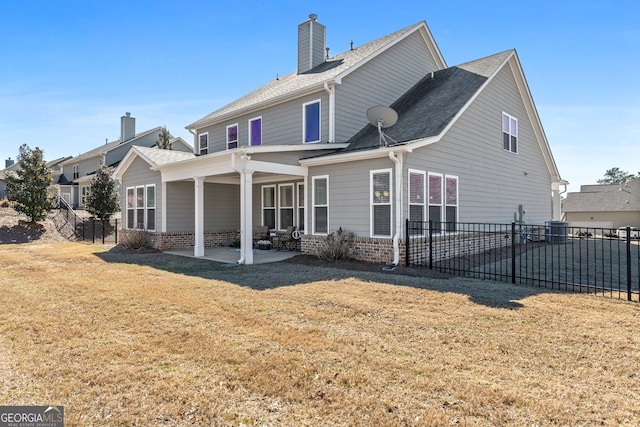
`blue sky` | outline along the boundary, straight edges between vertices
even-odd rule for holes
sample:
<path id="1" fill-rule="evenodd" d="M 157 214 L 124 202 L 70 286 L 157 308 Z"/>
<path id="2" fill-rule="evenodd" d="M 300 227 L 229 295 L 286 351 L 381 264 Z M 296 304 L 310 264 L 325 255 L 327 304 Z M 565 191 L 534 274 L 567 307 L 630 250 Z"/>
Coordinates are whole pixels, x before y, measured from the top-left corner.
<path id="1" fill-rule="evenodd" d="M 137 132 L 165 124 L 172 133 L 194 143 L 185 126 L 273 78 L 296 69 L 297 25 L 314 12 L 327 28 L 327 44 L 332 55 L 348 49 L 351 39 L 356 46 L 425 19 L 449 67 L 516 47 L 561 176 L 571 182 L 569 191 L 579 191 L 579 185 L 593 183 L 613 166 L 634 173 L 640 172 L 640 80 L 640 4 L 637 0 L 473 1 L 440 0 L 396 1 L 235 1 L 107 1 L 31 1 L 2 2 L 0 21 L 0 160 L 17 157 L 20 144 L 43 148 L 46 159 L 76 155 L 119 137 L 120 116 L 129 111 L 136 119 Z"/>

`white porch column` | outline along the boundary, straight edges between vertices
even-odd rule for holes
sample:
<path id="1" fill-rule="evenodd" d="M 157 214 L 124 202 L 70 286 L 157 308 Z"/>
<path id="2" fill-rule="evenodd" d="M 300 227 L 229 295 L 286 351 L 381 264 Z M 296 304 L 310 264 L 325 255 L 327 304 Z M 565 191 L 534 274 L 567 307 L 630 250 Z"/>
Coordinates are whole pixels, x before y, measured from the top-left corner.
<path id="1" fill-rule="evenodd" d="M 167 232 L 167 184 L 164 180 L 161 183 L 161 196 L 162 200 L 161 205 L 161 227 L 160 232 Z"/>
<path id="2" fill-rule="evenodd" d="M 194 256 L 199 257 L 204 257 L 204 177 L 194 177 L 195 187 L 195 235 Z"/>
<path id="3" fill-rule="evenodd" d="M 241 259 L 238 261 L 246 264 L 253 264 L 253 236 L 252 213 L 252 177 L 253 171 L 243 170 L 240 175 L 241 204 L 240 208 L 241 214 L 241 220 L 240 253 Z"/>

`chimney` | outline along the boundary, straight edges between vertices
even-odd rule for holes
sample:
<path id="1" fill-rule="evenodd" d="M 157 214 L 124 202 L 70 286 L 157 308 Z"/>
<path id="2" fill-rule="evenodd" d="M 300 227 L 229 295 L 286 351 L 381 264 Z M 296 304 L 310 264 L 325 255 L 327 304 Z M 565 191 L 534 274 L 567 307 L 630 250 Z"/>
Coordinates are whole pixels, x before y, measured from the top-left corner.
<path id="1" fill-rule="evenodd" d="M 5 168 L 8 168 L 14 164 L 14 160 L 12 160 L 9 156 L 9 158 L 5 160 Z"/>
<path id="2" fill-rule="evenodd" d="M 298 74 L 306 72 L 325 61 L 326 27 L 316 21 L 318 18 L 316 14 L 310 14 L 309 19 L 298 26 Z"/>
<path id="3" fill-rule="evenodd" d="M 121 117 L 121 133 L 120 142 L 122 143 L 127 141 L 135 137 L 135 118 L 131 116 L 131 112 L 126 112 L 124 116 Z"/>

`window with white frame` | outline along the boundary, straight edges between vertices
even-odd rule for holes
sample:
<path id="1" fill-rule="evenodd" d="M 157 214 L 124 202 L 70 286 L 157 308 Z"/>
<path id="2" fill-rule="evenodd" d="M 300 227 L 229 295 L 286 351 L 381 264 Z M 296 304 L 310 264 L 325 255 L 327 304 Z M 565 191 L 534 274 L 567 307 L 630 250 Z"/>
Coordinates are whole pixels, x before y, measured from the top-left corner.
<path id="1" fill-rule="evenodd" d="M 392 198 L 391 191 L 391 169 L 375 170 L 370 172 L 371 190 L 371 236 L 391 237 L 391 223 L 392 219 L 391 210 L 391 202 Z"/>
<path id="2" fill-rule="evenodd" d="M 503 112 L 502 115 L 502 122 L 503 144 L 503 149 L 514 153 L 518 153 L 518 120 L 508 114 Z"/>
<path id="3" fill-rule="evenodd" d="M 321 138 L 321 103 L 319 99 L 314 101 L 303 104 L 303 143 L 313 143 L 320 142 Z"/>
<path id="4" fill-rule="evenodd" d="M 79 178 L 79 165 L 74 165 L 73 168 L 73 178 L 74 180 Z"/>
<path id="5" fill-rule="evenodd" d="M 438 233 L 442 231 L 442 225 L 443 219 L 442 215 L 443 199 L 442 189 L 443 183 L 443 174 L 428 173 L 428 219 L 433 221 L 433 230 Z"/>
<path id="6" fill-rule="evenodd" d="M 276 204 L 275 185 L 266 185 L 262 187 L 262 225 L 265 225 L 269 227 L 269 229 L 276 229 Z"/>
<path id="7" fill-rule="evenodd" d="M 317 176 L 312 178 L 312 214 L 313 234 L 328 234 L 328 176 Z"/>
<path id="8" fill-rule="evenodd" d="M 249 146 L 258 146 L 262 145 L 262 117 L 258 117 L 249 120 L 248 125 L 249 123 Z"/>
<path id="9" fill-rule="evenodd" d="M 155 231 L 155 216 L 156 210 L 155 185 L 147 185 L 146 188 L 146 201 L 145 199 L 146 221 L 145 228 L 146 230 Z"/>
<path id="10" fill-rule="evenodd" d="M 446 232 L 456 232 L 456 224 L 458 220 L 458 177 L 446 175 L 445 178 L 445 206 Z"/>
<path id="11" fill-rule="evenodd" d="M 145 190 L 144 186 L 136 187 L 136 207 L 135 226 L 134 228 L 143 230 L 145 227 L 145 214 L 144 210 L 145 204 Z"/>
<path id="12" fill-rule="evenodd" d="M 134 229 L 135 208 L 136 210 L 135 201 L 135 187 L 130 187 L 126 189 L 126 194 L 127 198 L 126 203 L 127 212 L 126 219 L 126 229 Z"/>
<path id="13" fill-rule="evenodd" d="M 304 210 L 305 203 L 304 192 L 304 183 L 297 183 L 297 219 L 298 217 L 297 229 L 301 231 L 305 231 Z"/>
<path id="14" fill-rule="evenodd" d="M 238 146 L 238 124 L 236 123 L 237 124 L 230 125 L 226 127 L 226 139 L 227 149 L 231 149 L 239 147 Z"/>
<path id="15" fill-rule="evenodd" d="M 279 217 L 279 229 L 284 230 L 288 227 L 294 225 L 294 184 L 280 184 L 278 187 L 279 195 L 278 199 Z"/>
<path id="16" fill-rule="evenodd" d="M 81 189 L 81 204 L 82 206 L 86 206 L 87 205 L 90 188 L 89 186 L 82 186 Z"/>
<path id="17" fill-rule="evenodd" d="M 408 190 L 409 198 L 409 221 L 425 221 L 425 208 L 426 202 L 425 193 L 426 175 L 424 171 L 420 171 L 409 169 L 409 186 Z"/>
<path id="18" fill-rule="evenodd" d="M 149 185 L 145 186 L 129 187 L 126 190 L 126 229 L 135 229 L 155 231 L 155 218 L 156 208 L 155 185 Z"/>
<path id="19" fill-rule="evenodd" d="M 199 135 L 199 153 L 200 155 L 204 155 L 208 153 L 209 145 L 208 133 L 204 133 Z"/>

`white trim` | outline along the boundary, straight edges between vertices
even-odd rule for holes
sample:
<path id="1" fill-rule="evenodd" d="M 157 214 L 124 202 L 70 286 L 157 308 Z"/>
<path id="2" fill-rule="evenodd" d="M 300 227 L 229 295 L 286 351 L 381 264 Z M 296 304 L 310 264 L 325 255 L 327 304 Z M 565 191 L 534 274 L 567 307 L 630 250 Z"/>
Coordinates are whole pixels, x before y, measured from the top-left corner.
<path id="1" fill-rule="evenodd" d="M 422 221 L 425 221 L 427 218 L 427 175 L 426 171 L 422 170 L 413 169 L 409 168 L 407 176 L 408 177 L 407 184 L 407 213 L 406 217 L 411 221 L 411 206 L 422 206 Z M 411 197 L 411 175 L 413 174 L 422 175 L 422 202 L 418 203 L 412 202 Z"/>
<path id="2" fill-rule="evenodd" d="M 392 168 L 370 170 L 370 187 L 369 191 L 370 209 L 370 237 L 379 237 L 390 238 L 393 234 L 393 187 Z M 385 235 L 374 234 L 374 206 L 389 206 L 389 234 Z M 389 180 L 389 187 L 388 202 L 384 203 L 374 203 L 374 174 L 388 174 Z"/>
<path id="3" fill-rule="evenodd" d="M 294 223 L 298 231 L 304 231 L 306 227 L 306 189 L 306 182 L 296 182 L 295 189 L 295 195 L 296 199 L 295 206 L 295 214 Z M 300 220 L 300 212 L 301 208 L 303 211 L 303 217 L 301 222 Z M 300 191 L 302 191 L 302 197 L 300 197 Z"/>
<path id="4" fill-rule="evenodd" d="M 274 228 L 278 228 L 278 210 L 276 184 L 271 184 L 267 185 L 261 185 L 261 225 L 267 225 L 265 219 L 265 209 L 273 210 L 274 214 Z M 264 192 L 266 188 L 271 188 L 273 191 L 273 207 L 265 207 L 265 201 Z"/>
<path id="5" fill-rule="evenodd" d="M 235 148 L 238 148 L 239 144 L 239 125 L 238 123 L 234 123 L 226 126 L 225 137 L 226 144 L 226 148 L 227 150 Z M 229 128 L 233 128 L 231 127 L 236 127 L 236 140 L 234 141 L 230 141 L 229 138 Z M 230 142 L 234 142 L 236 143 L 236 147 L 231 147 L 230 149 L 229 144 Z"/>
<path id="6" fill-rule="evenodd" d="M 321 99 L 318 99 L 311 101 L 302 104 L 303 115 L 302 128 L 302 144 L 312 144 L 320 142 L 322 138 L 322 104 Z M 313 104 L 318 104 L 318 139 L 311 141 L 306 141 L 307 121 L 307 111 L 306 107 Z"/>
<path id="7" fill-rule="evenodd" d="M 157 205 L 156 201 L 157 199 L 156 184 L 150 184 L 145 186 L 145 198 L 144 202 L 145 206 L 144 205 L 145 216 L 144 221 L 145 219 L 145 230 L 150 231 L 157 231 L 157 215 L 156 217 L 157 209 Z M 148 219 L 149 211 L 148 213 L 149 208 L 154 210 L 154 229 L 149 228 Z M 148 192 L 150 188 L 153 188 L 153 195 L 154 193 L 153 202 L 153 206 L 148 206 L 149 203 Z"/>
<path id="8" fill-rule="evenodd" d="M 259 116 L 248 119 L 248 139 L 247 146 L 254 147 L 263 145 L 263 123 L 262 116 Z M 252 138 L 252 123 L 259 120 L 260 120 L 260 144 L 258 145 L 253 145 L 251 144 Z"/>
<path id="9" fill-rule="evenodd" d="M 311 194 L 311 210 L 312 208 L 311 216 L 311 234 L 316 235 L 328 235 L 330 222 L 329 221 L 329 175 L 320 175 L 312 177 Z M 326 207 L 327 211 L 327 232 L 316 232 L 316 217 L 315 213 L 316 207 Z M 326 204 L 315 204 L 316 196 L 316 189 L 315 182 L 320 180 L 326 180 Z"/>
<path id="10" fill-rule="evenodd" d="M 447 221 L 446 214 L 446 210 L 447 206 L 455 206 L 456 210 L 456 216 L 453 222 L 458 223 L 459 213 L 460 198 L 459 191 L 459 177 L 454 175 L 445 175 L 444 180 L 444 218 L 446 223 Z M 456 203 L 453 205 L 447 203 L 447 179 L 455 179 L 456 183 Z"/>
<path id="11" fill-rule="evenodd" d="M 278 230 L 284 230 L 287 228 L 282 226 L 281 219 L 281 211 L 285 209 L 290 209 L 292 213 L 292 225 L 296 224 L 295 215 L 296 210 L 295 207 L 295 194 L 294 192 L 295 188 L 294 183 L 287 183 L 283 184 L 278 184 L 277 193 L 277 199 L 276 203 L 277 209 L 277 215 L 276 222 Z M 289 187 L 291 190 L 291 206 L 282 206 L 282 199 L 281 189 L 286 188 L 284 187 Z"/>
<path id="12" fill-rule="evenodd" d="M 434 206 L 440 206 L 440 223 L 444 222 L 444 199 L 445 195 L 444 190 L 444 174 L 440 173 L 432 172 L 428 172 L 427 175 L 427 220 L 431 220 L 429 207 Z M 431 203 L 431 187 L 429 181 L 432 176 L 440 178 L 440 203 Z"/>
<path id="13" fill-rule="evenodd" d="M 207 132 L 203 132 L 205 133 L 198 134 L 198 141 L 197 152 L 196 154 L 200 156 L 204 155 L 209 154 L 209 133 Z M 203 149 L 201 145 L 201 140 L 205 135 L 206 137 L 206 144 L 205 153 L 202 153 Z"/>
<path id="14" fill-rule="evenodd" d="M 509 136 L 509 147 L 508 149 L 504 147 L 504 139 L 502 138 L 501 144 L 503 151 L 509 152 L 513 154 L 518 154 L 519 150 L 519 142 L 518 127 L 519 129 L 518 119 L 514 116 L 502 111 L 501 120 L 501 136 L 504 137 L 505 133 Z M 515 136 L 516 140 L 516 144 L 515 151 L 513 150 L 511 138 Z M 504 124 L 505 118 L 508 120 L 507 127 L 508 128 L 505 132 Z M 515 133 L 512 126 L 515 121 Z"/>

